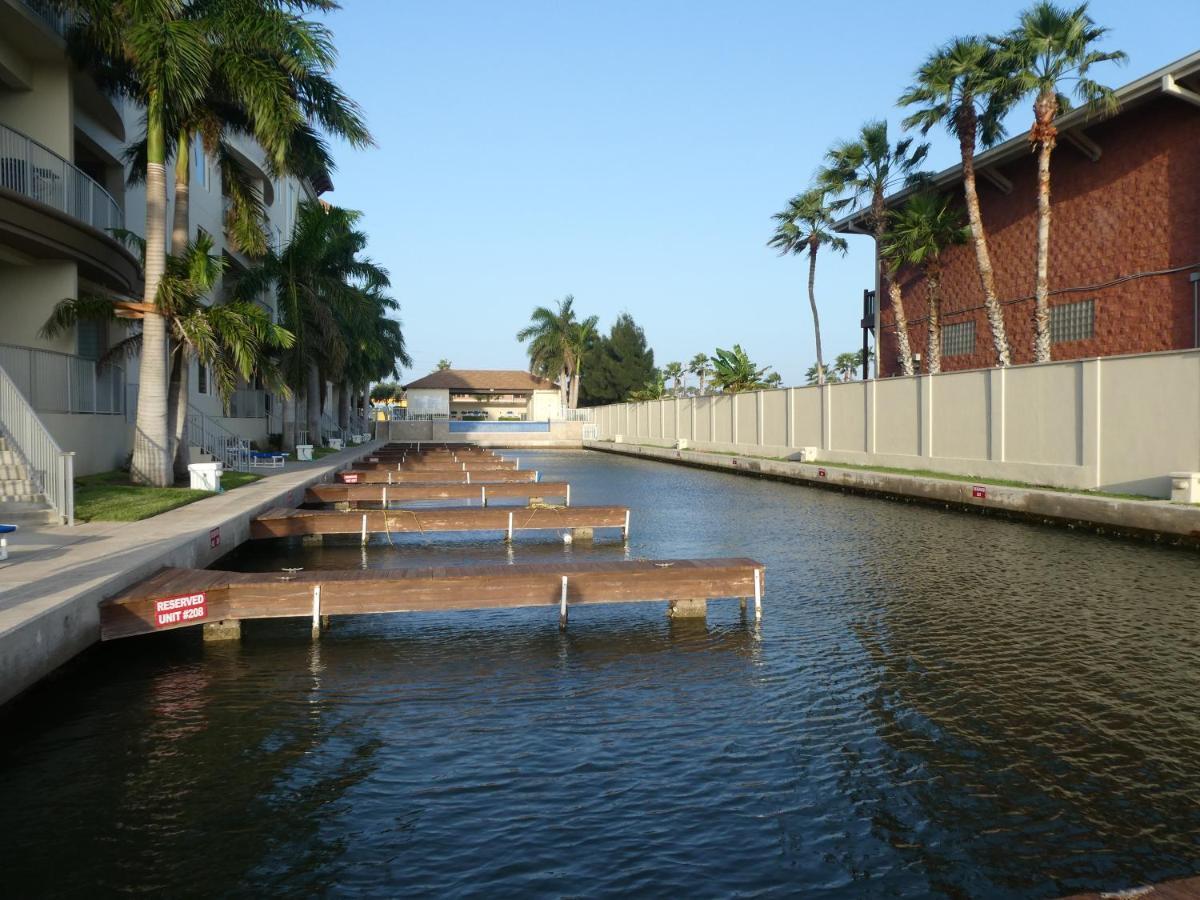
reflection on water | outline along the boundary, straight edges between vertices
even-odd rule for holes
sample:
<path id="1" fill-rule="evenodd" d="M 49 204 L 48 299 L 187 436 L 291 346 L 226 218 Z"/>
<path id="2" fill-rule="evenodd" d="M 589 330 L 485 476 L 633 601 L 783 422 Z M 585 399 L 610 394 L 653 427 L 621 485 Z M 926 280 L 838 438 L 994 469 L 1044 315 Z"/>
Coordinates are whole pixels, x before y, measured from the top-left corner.
<path id="1" fill-rule="evenodd" d="M 315 568 L 663 556 L 755 555 L 767 564 L 765 618 L 758 632 L 733 603 L 711 604 L 708 623 L 668 621 L 660 604 L 576 608 L 567 634 L 558 633 L 556 609 L 343 618 L 314 646 L 304 620 L 251 623 L 241 644 L 204 645 L 182 632 L 104 645 L 0 722 L 0 862 L 9 895 L 148 892 L 245 895 L 269 893 L 680 895 L 1046 896 L 1200 872 L 1200 642 L 1196 555 L 797 487 L 593 454 L 540 454 L 544 478 L 570 478 L 576 503 L 626 503 L 634 508 L 631 546 L 612 538 L 566 545 L 558 539 L 394 536 L 363 549 L 356 540 L 254 544 L 223 563 L 241 569 Z"/>

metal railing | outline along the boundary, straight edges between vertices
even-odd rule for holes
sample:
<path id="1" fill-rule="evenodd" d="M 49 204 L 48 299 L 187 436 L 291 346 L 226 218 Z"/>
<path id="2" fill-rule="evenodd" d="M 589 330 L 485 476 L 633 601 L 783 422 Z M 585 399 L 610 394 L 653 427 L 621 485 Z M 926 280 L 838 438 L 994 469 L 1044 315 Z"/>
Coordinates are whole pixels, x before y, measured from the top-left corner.
<path id="1" fill-rule="evenodd" d="M 0 430 L 23 460 L 30 480 L 67 525 L 74 525 L 74 485 L 73 480 L 74 452 L 63 451 L 37 415 L 33 408 L 8 373 L 0 365 Z"/>
<path id="2" fill-rule="evenodd" d="M 250 452 L 249 441 L 229 431 L 199 409 L 189 404 L 187 414 L 187 443 L 198 448 L 223 464 L 224 468 L 244 472 L 249 470 Z"/>
<path id="3" fill-rule="evenodd" d="M 64 11 L 55 4 L 44 0 L 22 0 L 23 4 L 61 36 L 66 34 L 66 17 Z"/>
<path id="4" fill-rule="evenodd" d="M 36 411 L 48 413 L 123 415 L 125 411 L 125 372 L 120 366 L 109 366 L 98 370 L 95 360 L 69 354 L 4 344 L 0 344 L 0 363 Z"/>
<path id="5" fill-rule="evenodd" d="M 102 186 L 80 169 L 44 145 L 21 132 L 0 124 L 0 186 L 63 212 L 101 231 L 123 228 L 123 213 L 116 201 Z"/>

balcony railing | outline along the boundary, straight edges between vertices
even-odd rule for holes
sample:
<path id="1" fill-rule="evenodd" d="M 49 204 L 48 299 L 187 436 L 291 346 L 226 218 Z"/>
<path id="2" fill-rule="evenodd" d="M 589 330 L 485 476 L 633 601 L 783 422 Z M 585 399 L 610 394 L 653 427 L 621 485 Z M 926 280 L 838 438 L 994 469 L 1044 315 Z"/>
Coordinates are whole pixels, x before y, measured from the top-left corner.
<path id="1" fill-rule="evenodd" d="M 0 186 L 65 213 L 101 231 L 123 228 L 123 213 L 114 198 L 93 179 L 77 167 L 32 138 L 7 126 L 0 125 Z"/>
<path id="2" fill-rule="evenodd" d="M 23 4 L 61 36 L 66 33 L 66 18 L 64 12 L 54 3 L 43 0 L 23 0 Z"/>
<path id="3" fill-rule="evenodd" d="M 125 411 L 125 372 L 118 366 L 108 366 L 98 371 L 95 360 L 57 352 L 0 344 L 0 367 L 6 371 L 18 389 L 28 400 L 33 409 L 40 413 L 97 414 L 123 415 Z"/>

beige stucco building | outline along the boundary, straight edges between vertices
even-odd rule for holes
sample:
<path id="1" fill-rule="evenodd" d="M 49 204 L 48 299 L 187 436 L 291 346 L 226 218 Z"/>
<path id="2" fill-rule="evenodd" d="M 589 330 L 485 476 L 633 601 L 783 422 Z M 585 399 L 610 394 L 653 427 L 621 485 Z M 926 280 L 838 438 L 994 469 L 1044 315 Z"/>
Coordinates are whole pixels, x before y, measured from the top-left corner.
<path id="1" fill-rule="evenodd" d="M 443 418 L 466 421 L 545 421 L 560 417 L 561 405 L 559 389 L 550 381 L 521 370 L 467 370 L 443 369 L 432 373 L 406 385 L 407 416 L 413 418 Z"/>

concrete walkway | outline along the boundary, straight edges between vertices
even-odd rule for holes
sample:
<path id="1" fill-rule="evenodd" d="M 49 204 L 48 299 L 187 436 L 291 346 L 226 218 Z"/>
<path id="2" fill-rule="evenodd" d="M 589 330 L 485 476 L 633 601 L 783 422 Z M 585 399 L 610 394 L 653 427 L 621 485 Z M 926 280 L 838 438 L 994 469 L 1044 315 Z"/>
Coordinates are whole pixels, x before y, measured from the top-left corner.
<path id="1" fill-rule="evenodd" d="M 1161 500 L 1133 500 L 1101 495 L 999 485 L 861 469 L 839 468 L 836 463 L 805 463 L 767 458 L 604 441 L 584 441 L 584 448 L 666 462 L 737 473 L 889 498 L 909 500 L 1047 524 L 1060 525 L 1159 542 L 1200 546 L 1200 507 Z"/>
<path id="2" fill-rule="evenodd" d="M 61 526 L 22 529 L 10 542 L 10 559 L 0 564 L 0 704 L 7 701 L 99 639 L 98 602 L 169 566 L 204 568 L 249 538 L 249 521 L 271 507 L 300 504 L 307 486 L 332 479 L 333 474 L 382 444 L 374 441 L 305 463 L 289 463 L 283 470 L 264 470 L 261 480 L 135 523 L 94 522 L 69 528 Z"/>

